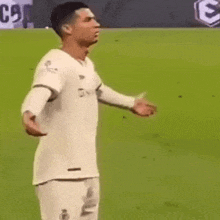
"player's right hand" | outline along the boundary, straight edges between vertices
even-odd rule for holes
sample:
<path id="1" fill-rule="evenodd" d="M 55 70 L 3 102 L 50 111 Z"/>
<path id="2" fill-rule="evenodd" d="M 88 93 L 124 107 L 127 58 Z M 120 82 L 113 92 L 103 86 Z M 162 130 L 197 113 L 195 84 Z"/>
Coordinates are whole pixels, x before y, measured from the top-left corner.
<path id="1" fill-rule="evenodd" d="M 36 116 L 34 115 L 29 111 L 23 114 L 23 121 L 22 119 L 23 125 L 27 134 L 37 137 L 40 136 L 46 136 L 47 134 L 48 133 L 44 133 L 40 131 L 40 127 L 38 123 L 35 120 Z"/>

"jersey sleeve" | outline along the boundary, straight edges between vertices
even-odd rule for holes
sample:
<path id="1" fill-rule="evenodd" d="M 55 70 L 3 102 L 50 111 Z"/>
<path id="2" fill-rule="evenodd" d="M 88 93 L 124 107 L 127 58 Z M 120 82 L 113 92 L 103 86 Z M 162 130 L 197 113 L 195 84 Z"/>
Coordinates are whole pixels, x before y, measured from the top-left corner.
<path id="1" fill-rule="evenodd" d="M 43 87 L 39 87 L 37 88 L 31 89 L 27 95 L 26 96 L 22 104 L 21 111 L 21 116 L 22 114 L 23 116 L 24 112 L 29 111 L 33 114 L 37 116 L 38 116 L 43 109 L 46 103 L 51 95 L 51 91 L 48 89 Z"/>
<path id="2" fill-rule="evenodd" d="M 98 90 L 97 95 L 98 93 L 98 99 L 100 102 L 115 105 L 120 107 L 129 108 L 129 109 L 133 108 L 136 98 L 131 96 L 127 96 L 123 94 L 119 93 L 102 83 Z"/>
<path id="3" fill-rule="evenodd" d="M 56 99 L 59 94 L 62 90 L 64 86 L 65 81 L 64 76 L 64 74 L 61 67 L 52 64 L 51 61 L 47 61 L 42 65 L 38 67 L 37 68 L 35 73 L 33 82 L 31 87 L 33 88 L 38 87 L 43 87 L 47 88 L 51 90 L 52 94 L 49 100 L 50 101 L 52 101 Z"/>

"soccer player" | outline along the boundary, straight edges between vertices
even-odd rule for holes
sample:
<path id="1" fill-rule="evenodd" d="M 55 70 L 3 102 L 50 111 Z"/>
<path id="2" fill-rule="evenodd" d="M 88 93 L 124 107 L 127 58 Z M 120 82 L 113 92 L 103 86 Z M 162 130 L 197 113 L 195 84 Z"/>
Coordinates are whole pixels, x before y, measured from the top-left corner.
<path id="1" fill-rule="evenodd" d="M 156 114 L 156 107 L 143 98 L 132 97 L 121 94 L 113 90 L 104 84 L 99 76 L 95 71 L 93 62 L 87 56 L 89 47 L 98 41 L 100 25 L 96 20 L 94 15 L 87 5 L 79 2 L 68 2 L 54 7 L 51 16 L 52 27 L 62 40 L 62 48 L 58 49 L 52 49 L 41 59 L 36 68 L 33 83 L 30 91 L 25 98 L 21 108 L 22 118 L 22 122 L 25 130 L 28 134 L 36 137 L 40 137 L 39 143 L 35 153 L 33 181 L 39 201 L 42 220 L 84 220 L 82 219 L 94 220 L 98 220 L 99 196 L 99 174 L 96 159 L 96 137 L 98 117 L 98 102 L 111 104 L 131 111 L 139 117 L 148 117 Z"/>

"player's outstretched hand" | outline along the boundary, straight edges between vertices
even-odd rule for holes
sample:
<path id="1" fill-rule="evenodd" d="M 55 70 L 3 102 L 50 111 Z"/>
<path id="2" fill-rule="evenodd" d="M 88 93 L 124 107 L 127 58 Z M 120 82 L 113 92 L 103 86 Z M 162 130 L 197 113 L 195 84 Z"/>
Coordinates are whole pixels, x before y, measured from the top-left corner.
<path id="1" fill-rule="evenodd" d="M 40 131 L 40 127 L 38 123 L 35 120 L 36 116 L 34 115 L 29 111 L 23 114 L 23 125 L 27 134 L 37 137 L 39 136 L 43 136 L 47 135 L 47 133 L 43 133 Z"/>
<path id="2" fill-rule="evenodd" d="M 133 113 L 138 115 L 139 116 L 144 117 L 148 117 L 152 115 L 156 115 L 157 113 L 157 108 L 156 106 L 145 99 L 143 98 L 139 98 L 141 99 L 137 99 L 136 98 L 135 103 L 132 109 L 131 110 Z"/>

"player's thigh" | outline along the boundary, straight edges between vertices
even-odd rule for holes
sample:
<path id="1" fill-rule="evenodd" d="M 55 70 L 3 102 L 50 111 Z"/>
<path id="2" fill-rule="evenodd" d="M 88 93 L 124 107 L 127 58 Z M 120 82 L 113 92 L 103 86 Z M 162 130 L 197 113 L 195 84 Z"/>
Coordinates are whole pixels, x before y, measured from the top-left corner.
<path id="1" fill-rule="evenodd" d="M 86 194 L 86 189 L 83 181 L 60 181 L 54 180 L 46 183 L 42 185 L 37 185 L 37 194 L 40 204 L 41 216 L 42 220 L 57 220 L 61 219 L 78 220 L 82 212 L 82 208 L 84 203 L 84 198 Z"/>

